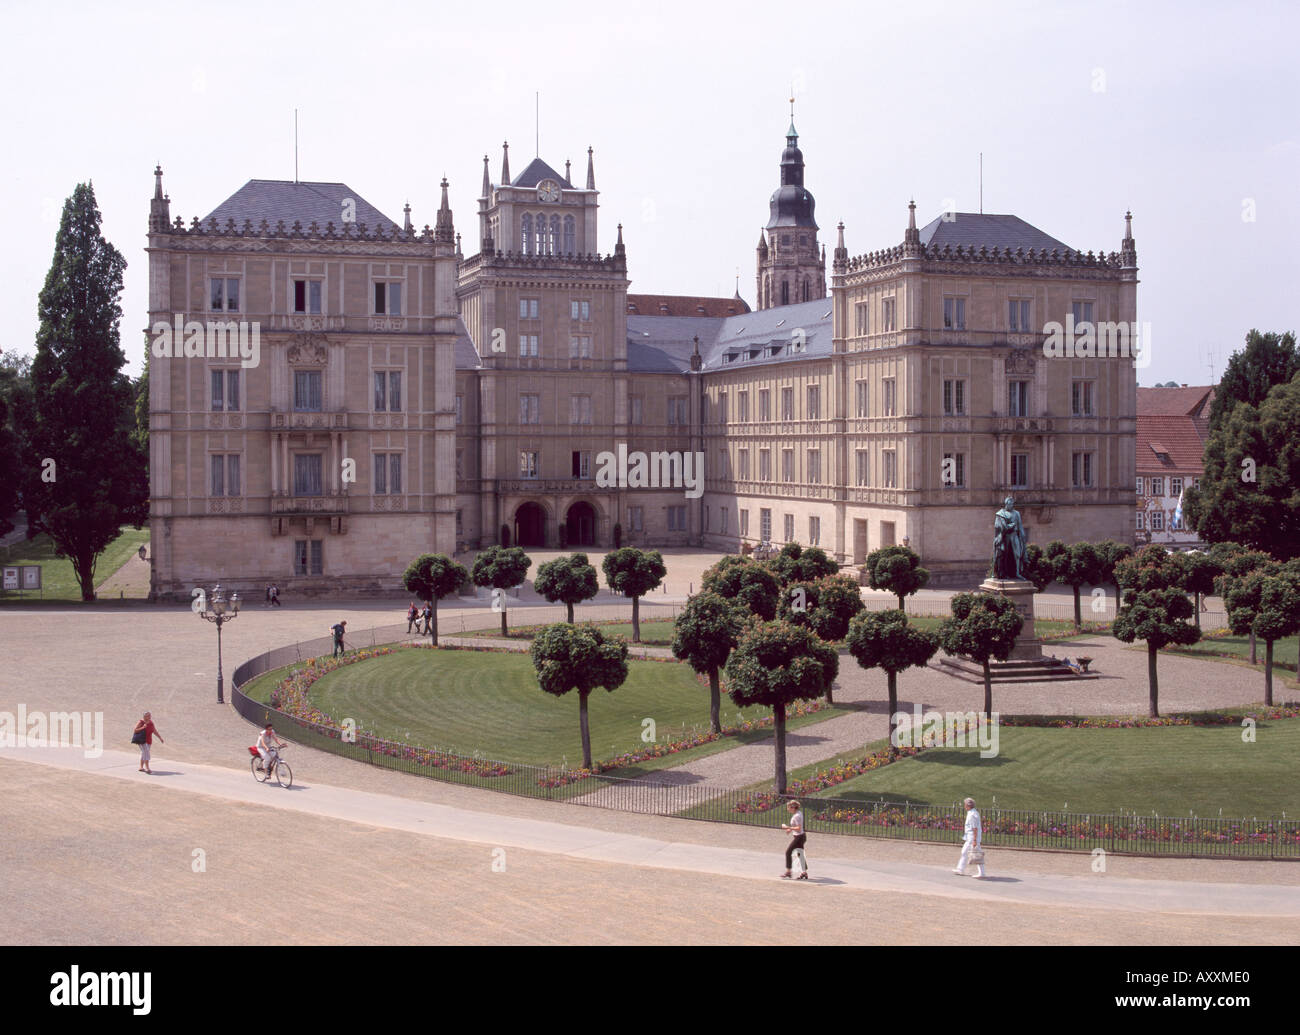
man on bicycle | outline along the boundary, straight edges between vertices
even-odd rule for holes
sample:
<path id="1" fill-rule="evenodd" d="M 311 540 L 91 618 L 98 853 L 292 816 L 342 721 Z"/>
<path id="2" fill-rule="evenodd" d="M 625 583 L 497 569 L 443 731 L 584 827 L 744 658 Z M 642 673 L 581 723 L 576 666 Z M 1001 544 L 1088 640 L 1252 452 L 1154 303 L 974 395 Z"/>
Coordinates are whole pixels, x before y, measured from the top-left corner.
<path id="1" fill-rule="evenodd" d="M 283 746 L 287 743 L 274 733 L 272 724 L 268 722 L 258 738 L 257 749 L 262 759 L 262 768 L 269 778 L 272 773 L 275 760 L 278 754 L 276 750 L 277 746 Z"/>

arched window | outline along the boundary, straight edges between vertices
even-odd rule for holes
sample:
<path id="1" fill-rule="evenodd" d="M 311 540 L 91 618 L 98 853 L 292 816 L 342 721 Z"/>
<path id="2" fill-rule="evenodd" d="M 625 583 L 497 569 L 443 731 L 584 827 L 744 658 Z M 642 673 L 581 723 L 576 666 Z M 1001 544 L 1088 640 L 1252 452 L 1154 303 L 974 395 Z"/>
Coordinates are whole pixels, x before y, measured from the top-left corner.
<path id="1" fill-rule="evenodd" d="M 530 214 L 524 214 L 522 218 L 522 231 L 521 235 L 522 245 L 522 250 L 524 254 L 532 254 L 532 218 Z"/>
<path id="2" fill-rule="evenodd" d="M 552 254 L 552 250 L 547 229 L 547 222 L 545 214 L 539 213 L 536 218 L 537 238 L 537 253 L 540 255 L 547 255 Z"/>
<path id="3" fill-rule="evenodd" d="M 789 291 L 789 283 L 787 279 L 783 279 L 781 286 L 781 304 L 786 305 L 790 304 Z"/>
<path id="4" fill-rule="evenodd" d="M 574 254 L 576 250 L 576 222 L 574 216 L 567 214 L 564 218 L 564 253 L 570 255 Z"/>
<path id="5" fill-rule="evenodd" d="M 561 217 L 557 214 L 553 214 L 550 221 L 551 243 L 552 254 L 560 254 L 561 236 Z"/>

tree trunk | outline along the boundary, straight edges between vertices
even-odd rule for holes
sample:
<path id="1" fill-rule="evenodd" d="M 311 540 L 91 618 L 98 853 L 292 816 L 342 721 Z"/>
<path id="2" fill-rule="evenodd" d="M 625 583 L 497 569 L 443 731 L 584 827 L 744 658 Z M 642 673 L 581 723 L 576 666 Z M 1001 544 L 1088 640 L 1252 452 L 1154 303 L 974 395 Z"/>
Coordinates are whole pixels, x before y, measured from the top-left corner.
<path id="1" fill-rule="evenodd" d="M 438 646 L 438 600 L 435 596 L 431 603 L 431 617 L 430 626 L 431 642 L 433 646 Z"/>
<path id="2" fill-rule="evenodd" d="M 1252 628 L 1249 638 L 1250 648 L 1250 664 L 1254 665 L 1258 663 L 1257 658 L 1257 648 L 1255 630 Z"/>
<path id="3" fill-rule="evenodd" d="M 709 670 L 710 694 L 710 715 L 711 733 L 721 733 L 720 718 L 720 683 L 718 669 L 714 668 Z"/>
<path id="4" fill-rule="evenodd" d="M 1199 591 L 1194 594 L 1195 626 L 1199 632 L 1201 629 L 1201 614 L 1200 609 L 1201 595 Z"/>
<path id="5" fill-rule="evenodd" d="M 567 613 L 567 620 L 569 624 L 574 624 L 574 605 L 571 603 L 566 603 Z"/>
<path id="6" fill-rule="evenodd" d="M 592 764 L 588 715 L 588 695 L 580 692 L 579 698 L 580 702 L 580 724 L 583 759 L 583 767 L 588 770 L 592 770 Z"/>
<path id="7" fill-rule="evenodd" d="M 83 601 L 91 601 L 95 600 L 94 574 L 96 557 L 92 555 L 77 555 L 72 558 L 75 576 L 78 581 Z"/>
<path id="8" fill-rule="evenodd" d="M 1264 704 L 1271 707 L 1273 703 L 1272 682 L 1273 656 L 1274 640 L 1266 640 L 1265 659 L 1265 689 Z"/>
<path id="9" fill-rule="evenodd" d="M 1148 650 L 1149 696 L 1149 715 L 1153 718 L 1159 717 L 1158 704 L 1158 685 L 1157 664 L 1158 652 L 1157 648 L 1149 643 Z"/>
<path id="10" fill-rule="evenodd" d="M 1080 593 L 1081 587 L 1076 584 L 1073 588 L 1074 620 L 1074 629 L 1077 634 L 1081 631 L 1081 598 Z"/>
<path id="11" fill-rule="evenodd" d="M 639 612 L 639 597 L 635 596 L 632 599 L 632 611 L 633 643 L 640 643 Z"/>
<path id="12" fill-rule="evenodd" d="M 989 658 L 983 659 L 983 672 L 985 696 L 984 697 L 984 712 L 987 719 L 991 720 L 991 670 Z"/>
<path id="13" fill-rule="evenodd" d="M 899 603 L 899 609 L 905 613 L 905 600 L 903 595 L 899 593 L 898 597 Z"/>
<path id="14" fill-rule="evenodd" d="M 776 794 L 785 795 L 787 788 L 785 729 L 785 707 L 783 703 L 779 703 L 774 706 L 775 748 L 775 774 Z"/>
<path id="15" fill-rule="evenodd" d="M 889 726 L 889 753 L 891 758 L 896 756 L 897 752 L 895 733 L 896 729 L 897 694 L 896 685 L 896 673 L 890 670 L 887 674 Z"/>
<path id="16" fill-rule="evenodd" d="M 508 637 L 507 618 L 507 611 L 503 606 L 501 613 L 501 633 L 503 638 Z"/>

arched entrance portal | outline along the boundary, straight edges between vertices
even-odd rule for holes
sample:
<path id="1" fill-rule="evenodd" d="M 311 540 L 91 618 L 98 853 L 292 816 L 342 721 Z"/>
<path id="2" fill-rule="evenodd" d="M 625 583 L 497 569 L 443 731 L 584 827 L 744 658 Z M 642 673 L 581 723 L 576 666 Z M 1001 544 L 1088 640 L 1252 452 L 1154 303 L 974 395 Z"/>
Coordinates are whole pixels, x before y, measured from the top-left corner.
<path id="1" fill-rule="evenodd" d="M 571 546 L 595 546 L 596 518 L 595 510 L 590 503 L 580 501 L 575 503 L 569 508 L 566 519 L 567 543 Z"/>
<path id="2" fill-rule="evenodd" d="M 545 512 L 539 504 L 532 502 L 526 502 L 517 509 L 515 516 L 514 542 L 522 547 L 545 547 Z"/>

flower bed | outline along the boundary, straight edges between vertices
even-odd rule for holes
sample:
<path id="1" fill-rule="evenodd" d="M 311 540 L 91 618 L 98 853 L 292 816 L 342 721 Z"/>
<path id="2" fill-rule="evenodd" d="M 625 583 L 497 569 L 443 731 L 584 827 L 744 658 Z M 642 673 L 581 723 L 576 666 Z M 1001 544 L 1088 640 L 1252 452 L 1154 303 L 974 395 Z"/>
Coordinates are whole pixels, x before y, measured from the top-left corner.
<path id="1" fill-rule="evenodd" d="M 732 811 L 739 813 L 757 813 L 767 811 L 789 797 L 809 795 L 880 768 L 902 758 L 912 757 L 925 749 L 912 747 L 899 747 L 893 757 L 887 750 L 874 753 L 855 762 L 839 762 L 828 769 L 820 770 L 805 779 L 792 781 L 788 784 L 786 796 L 767 791 L 754 792 L 732 805 Z"/>
<path id="2" fill-rule="evenodd" d="M 1134 716 L 1096 717 L 1029 715 L 999 716 L 999 724 L 1008 727 L 1104 729 L 1188 726 L 1208 726 L 1239 725 L 1246 717 L 1255 721 L 1288 719 L 1300 717 L 1300 704 L 1287 703 L 1238 715 L 1215 713 L 1199 713 L 1188 715 L 1173 715 L 1154 718 Z"/>

